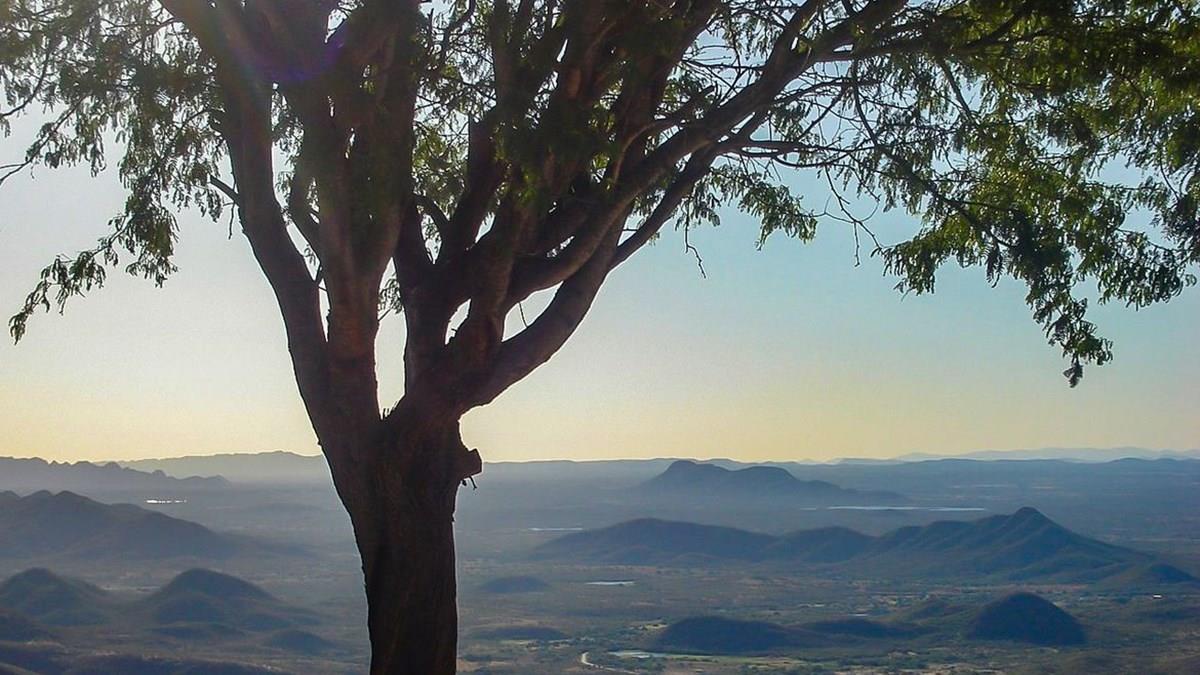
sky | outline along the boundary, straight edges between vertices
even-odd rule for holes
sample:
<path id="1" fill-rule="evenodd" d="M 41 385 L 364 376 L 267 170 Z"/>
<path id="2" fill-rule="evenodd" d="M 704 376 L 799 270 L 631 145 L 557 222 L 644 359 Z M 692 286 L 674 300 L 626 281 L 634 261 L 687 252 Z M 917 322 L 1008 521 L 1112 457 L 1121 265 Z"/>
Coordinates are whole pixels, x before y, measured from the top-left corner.
<path id="1" fill-rule="evenodd" d="M 859 266 L 848 226 L 824 222 L 814 243 L 772 238 L 760 252 L 754 220 L 728 209 L 721 226 L 692 233 L 707 275 L 702 277 L 678 233 L 669 233 L 613 273 L 579 331 L 551 361 L 463 422 L 464 441 L 490 461 L 654 457 L 726 457 L 745 461 L 888 457 L 914 452 L 946 454 L 985 449 L 1136 446 L 1159 449 L 1200 448 L 1200 289 L 1192 289 L 1168 304 L 1135 312 L 1118 305 L 1099 308 L 1094 318 L 1115 344 L 1116 360 L 1088 370 L 1080 387 L 1070 390 L 1061 374 L 1066 363 L 1032 320 L 1015 281 L 989 287 L 979 269 L 945 269 L 934 296 L 901 296 L 866 248 Z M 319 450 L 295 389 L 278 310 L 241 234 L 193 213 L 182 213 L 177 272 L 162 288 L 114 271 L 106 287 L 68 305 L 65 314 L 37 315 L 20 345 L 0 340 L 0 456 L 38 456 L 56 460 L 102 460 L 278 450 L 312 454 Z M 13 314 L 54 254 L 91 247 L 124 199 L 115 175 L 41 169 L 0 186 L 0 313 Z M 384 404 L 402 394 L 400 321 L 389 320 L 378 341 Z M 912 216 L 891 211 L 872 221 L 882 241 L 896 241 L 913 228 Z M 787 179 L 819 211 L 828 195 L 814 177 L 799 175 Z M 22 153 L 18 135 L 0 141 L 0 159 Z"/>

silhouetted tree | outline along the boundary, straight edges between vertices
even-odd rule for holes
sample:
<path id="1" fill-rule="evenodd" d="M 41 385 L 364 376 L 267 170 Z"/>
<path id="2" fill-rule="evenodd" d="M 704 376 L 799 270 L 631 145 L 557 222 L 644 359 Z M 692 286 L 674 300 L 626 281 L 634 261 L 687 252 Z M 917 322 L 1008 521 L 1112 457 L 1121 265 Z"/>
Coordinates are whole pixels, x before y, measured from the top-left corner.
<path id="1" fill-rule="evenodd" d="M 776 231 L 807 241 L 822 215 L 849 221 L 908 292 L 928 293 L 943 262 L 983 266 L 990 281 L 1008 274 L 1026 283 L 1034 318 L 1069 358 L 1068 378 L 1077 383 L 1084 365 L 1110 359 L 1109 345 L 1085 317 L 1087 293 L 1138 307 L 1179 294 L 1200 254 L 1196 149 L 1200 141 L 1200 26 L 1191 0 L 807 0 L 112 0 L 0 0 L 0 123 L 23 112 L 44 111 L 48 119 L 9 174 L 34 165 L 104 168 L 106 140 L 122 147 L 118 170 L 129 198 L 96 248 L 52 262 L 10 327 L 19 339 L 30 316 L 100 284 L 113 264 L 161 283 L 171 273 L 178 209 L 194 207 L 215 218 L 231 206 L 278 301 L 301 395 L 352 522 L 364 565 L 374 673 L 449 673 L 455 669 L 456 601 L 452 517 L 459 482 L 481 470 L 480 456 L 460 441 L 459 417 L 491 400 L 551 357 L 578 327 L 606 277 L 669 224 L 684 229 L 716 219 L 719 206 L 731 202 L 761 221 L 763 239 Z M 777 178 L 784 169 L 816 171 L 840 197 L 844 189 L 914 213 L 924 226 L 904 243 L 880 246 L 865 223 L 844 213 L 812 211 Z M 405 395 L 386 410 L 377 395 L 376 349 L 380 316 L 403 311 Z M 526 327 L 506 335 L 505 318 L 539 290 L 552 298 Z"/>

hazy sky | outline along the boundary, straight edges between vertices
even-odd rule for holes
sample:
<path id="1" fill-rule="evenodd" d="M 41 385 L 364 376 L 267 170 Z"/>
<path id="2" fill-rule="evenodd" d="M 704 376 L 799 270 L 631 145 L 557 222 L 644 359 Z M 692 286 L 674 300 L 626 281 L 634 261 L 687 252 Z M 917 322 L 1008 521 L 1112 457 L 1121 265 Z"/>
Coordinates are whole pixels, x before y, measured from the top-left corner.
<path id="1" fill-rule="evenodd" d="M 630 261 L 613 275 L 577 335 L 551 361 L 488 407 L 471 412 L 464 421 L 465 440 L 491 460 L 681 456 L 785 460 L 1055 446 L 1200 448 L 1200 293 L 1195 288 L 1170 304 L 1136 312 L 1104 307 L 1094 315 L 1117 346 L 1113 364 L 1089 370 L 1080 388 L 1069 390 L 1060 372 L 1066 365 L 1030 318 L 1021 287 L 1011 282 L 990 289 L 979 270 L 946 269 L 935 296 L 901 298 L 874 258 L 854 266 L 853 239 L 844 225 L 827 223 L 808 246 L 780 237 L 756 252 L 754 222 L 730 211 L 721 227 L 692 234 L 709 277 L 702 278 L 674 232 Z M 38 315 L 21 345 L 0 344 L 0 455 L 94 460 L 285 449 L 309 454 L 318 450 L 295 389 L 277 309 L 240 233 L 184 213 L 178 259 L 180 272 L 162 288 L 115 272 L 105 288 L 69 305 L 65 315 Z M 11 316 L 52 255 L 91 246 L 124 199 L 113 175 L 93 179 L 84 171 L 41 171 L 0 188 L 0 311 Z M 399 365 L 403 336 L 398 321 L 390 321 L 380 340 L 384 400 L 401 392 Z M 911 228 L 911 218 L 896 212 L 878 217 L 875 228 L 885 242 Z M 795 183 L 819 209 L 827 195 L 810 176 Z M 22 153 L 21 146 L 0 138 L 0 160 Z"/>

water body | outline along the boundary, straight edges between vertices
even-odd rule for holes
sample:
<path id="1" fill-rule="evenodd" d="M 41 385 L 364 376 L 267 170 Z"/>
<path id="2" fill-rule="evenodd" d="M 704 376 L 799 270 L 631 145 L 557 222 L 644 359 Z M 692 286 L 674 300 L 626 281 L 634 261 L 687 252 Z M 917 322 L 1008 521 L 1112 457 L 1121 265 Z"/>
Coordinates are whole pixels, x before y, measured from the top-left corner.
<path id="1" fill-rule="evenodd" d="M 143 502 L 147 504 L 157 505 L 180 504 L 187 504 L 187 499 L 147 499 Z"/>
<path id="2" fill-rule="evenodd" d="M 828 510 L 846 510 L 869 511 L 919 511 L 942 512 L 982 512 L 988 510 L 981 507 L 962 507 L 940 506 L 897 506 L 868 505 L 864 506 L 830 506 L 825 508 Z"/>
<path id="3" fill-rule="evenodd" d="M 610 587 L 615 586 L 633 586 L 636 582 L 632 580 L 598 580 L 596 581 L 591 581 L 585 582 L 585 585 Z"/>
<path id="4" fill-rule="evenodd" d="M 641 650 L 619 650 L 608 653 L 611 655 L 620 658 L 627 658 L 643 660 L 657 658 L 671 658 L 671 654 L 652 652 Z"/>

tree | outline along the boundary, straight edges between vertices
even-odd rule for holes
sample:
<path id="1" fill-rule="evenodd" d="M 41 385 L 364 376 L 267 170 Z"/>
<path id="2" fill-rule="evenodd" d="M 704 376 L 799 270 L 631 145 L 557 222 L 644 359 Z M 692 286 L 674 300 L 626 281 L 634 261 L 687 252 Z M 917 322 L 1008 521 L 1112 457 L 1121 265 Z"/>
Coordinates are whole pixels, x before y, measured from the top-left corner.
<path id="1" fill-rule="evenodd" d="M 1034 318 L 1070 361 L 1066 374 L 1074 386 L 1085 364 L 1109 361 L 1111 347 L 1086 317 L 1088 295 L 1140 307 L 1178 295 L 1199 260 L 1200 24 L 1191 0 L 806 0 L 102 0 L 0 0 L 0 121 L 40 108 L 49 118 L 8 175 L 34 165 L 86 164 L 99 172 L 115 135 L 128 202 L 94 249 L 52 261 L 10 326 L 19 340 L 31 315 L 102 284 L 114 264 L 160 283 L 171 273 L 177 210 L 193 206 L 216 219 L 231 208 L 278 300 L 300 393 L 353 525 L 364 565 L 374 673 L 449 673 L 455 670 L 456 600 L 452 520 L 459 483 L 481 470 L 480 456 L 459 438 L 459 417 L 491 400 L 550 358 L 578 327 L 606 276 L 670 225 L 683 230 L 717 218 L 718 206 L 732 202 L 761 221 L 763 239 L 777 231 L 807 241 L 821 218 L 842 219 L 864 236 L 906 292 L 930 292 L 942 264 L 981 265 L 992 282 L 1006 275 L 1025 282 Z M 883 246 L 864 222 L 840 209 L 818 213 L 780 183 L 784 170 L 815 170 L 838 196 L 851 191 L 915 214 L 923 226 L 912 239 Z M 380 316 L 401 311 L 405 324 L 405 394 L 386 410 L 377 395 L 375 352 Z M 527 327 L 506 336 L 505 319 L 539 291 L 551 299 Z"/>

